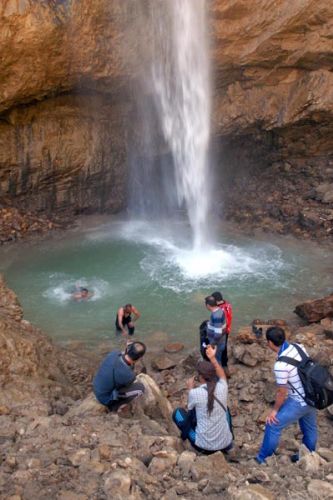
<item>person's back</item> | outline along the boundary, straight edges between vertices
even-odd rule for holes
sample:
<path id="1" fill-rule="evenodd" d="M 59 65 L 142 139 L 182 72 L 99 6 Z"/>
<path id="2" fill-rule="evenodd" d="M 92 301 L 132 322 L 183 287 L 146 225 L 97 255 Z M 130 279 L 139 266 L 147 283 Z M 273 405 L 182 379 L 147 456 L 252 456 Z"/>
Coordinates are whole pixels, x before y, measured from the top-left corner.
<path id="1" fill-rule="evenodd" d="M 215 399 L 213 409 L 209 415 L 207 407 L 208 397 L 208 393 L 206 384 L 189 391 L 189 396 L 188 405 L 189 409 L 195 408 L 197 421 L 196 434 L 196 444 L 201 448 L 208 450 L 218 450 L 226 448 L 232 441 L 232 435 L 227 420 L 226 413 L 220 404 Z M 215 388 L 214 396 L 227 408 L 228 387 L 226 380 L 219 379 Z"/>
<path id="2" fill-rule="evenodd" d="M 304 399 L 305 394 L 303 386 L 300 377 L 299 378 L 297 367 L 287 363 L 284 361 L 280 361 L 279 356 L 275 363 L 274 368 L 277 384 L 283 386 L 287 385 L 288 389 L 288 396 L 293 399 L 299 403 L 303 406 L 306 406 Z M 291 344 L 283 351 L 283 357 L 287 356 L 286 357 L 294 359 L 297 361 L 301 361 L 301 356 L 295 347 Z M 304 353 L 309 355 L 302 344 L 298 344 L 304 352 Z M 290 383 L 293 387 L 289 386 Z"/>
<path id="3" fill-rule="evenodd" d="M 135 375 L 132 368 L 126 364 L 122 357 L 122 353 L 119 351 L 114 351 L 106 356 L 99 368 L 93 380 L 93 387 L 95 395 L 99 402 L 107 406 L 113 400 L 113 391 L 129 384 L 134 381 Z"/>

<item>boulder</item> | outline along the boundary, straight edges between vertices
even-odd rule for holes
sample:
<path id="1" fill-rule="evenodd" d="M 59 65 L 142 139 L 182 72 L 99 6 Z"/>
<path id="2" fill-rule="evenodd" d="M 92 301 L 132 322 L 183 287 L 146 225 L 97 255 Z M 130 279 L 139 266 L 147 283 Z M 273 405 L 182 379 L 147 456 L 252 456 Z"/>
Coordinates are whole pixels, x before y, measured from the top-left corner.
<path id="1" fill-rule="evenodd" d="M 233 486 L 228 488 L 228 492 L 230 500 L 275 500 L 275 495 L 266 488 L 257 484 L 253 484 L 248 486 L 240 488 L 237 488 Z"/>
<path id="2" fill-rule="evenodd" d="M 257 364 L 265 359 L 265 352 L 262 347 L 257 344 L 243 345 L 245 344 L 237 344 L 233 346 L 232 351 L 235 360 L 247 366 L 253 367 L 257 365 Z"/>
<path id="3" fill-rule="evenodd" d="M 320 323 L 324 330 L 324 332 L 329 339 L 333 339 L 333 319 L 332 317 L 328 317 L 323 319 L 322 319 Z"/>
<path id="4" fill-rule="evenodd" d="M 167 370 L 173 368 L 177 365 L 177 361 L 173 360 L 170 359 L 167 355 L 163 354 L 160 355 L 155 357 L 154 357 L 151 363 L 152 367 L 157 370 L 160 371 Z"/>
<path id="5" fill-rule="evenodd" d="M 128 472 L 123 470 L 116 470 L 106 474 L 104 480 L 104 485 L 103 489 L 105 494 L 107 498 L 111 498 L 117 500 L 122 500 L 125 498 L 129 498 L 130 490 L 132 482 L 131 478 Z"/>
<path id="6" fill-rule="evenodd" d="M 319 184 L 316 189 L 316 198 L 323 203 L 333 203 L 333 183 L 328 183 L 324 182 L 326 183 Z"/>
<path id="7" fill-rule="evenodd" d="M 326 481 L 315 479 L 314 479 L 309 482 L 307 489 L 311 499 L 316 499 L 320 500 L 327 499 L 333 499 L 333 484 L 330 483 Z"/>
<path id="8" fill-rule="evenodd" d="M 333 293 L 327 296 L 319 299 L 313 300 L 309 300 L 301 304 L 297 305 L 294 312 L 309 323 L 319 322 L 321 320 L 327 317 L 333 317 Z"/>
<path id="9" fill-rule="evenodd" d="M 224 456 L 221 452 L 217 452 L 208 456 L 201 456 L 197 457 L 193 463 L 190 468 L 190 474 L 193 480 L 198 482 L 203 479 L 207 479 L 213 481 L 218 479 L 222 476 L 230 471 L 230 467 L 226 460 Z"/>
<path id="10" fill-rule="evenodd" d="M 182 351 L 184 348 L 184 344 L 183 344 L 179 342 L 173 342 L 175 343 L 170 343 L 164 346 L 164 348 L 165 352 L 170 353 L 176 353 Z"/>

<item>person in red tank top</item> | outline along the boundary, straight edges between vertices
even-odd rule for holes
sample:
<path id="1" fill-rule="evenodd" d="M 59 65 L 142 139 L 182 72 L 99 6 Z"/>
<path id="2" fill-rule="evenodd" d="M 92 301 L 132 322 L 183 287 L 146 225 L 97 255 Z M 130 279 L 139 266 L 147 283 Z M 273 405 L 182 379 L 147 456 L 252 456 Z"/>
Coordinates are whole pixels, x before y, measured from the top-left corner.
<path id="1" fill-rule="evenodd" d="M 226 321 L 226 326 L 225 331 L 227 335 L 226 338 L 226 342 L 225 347 L 222 353 L 221 359 L 222 365 L 228 377 L 230 376 L 228 368 L 228 360 L 227 349 L 228 337 L 231 331 L 232 319 L 232 306 L 228 301 L 224 300 L 222 294 L 217 291 L 211 294 L 215 299 L 219 307 L 224 310 Z"/>

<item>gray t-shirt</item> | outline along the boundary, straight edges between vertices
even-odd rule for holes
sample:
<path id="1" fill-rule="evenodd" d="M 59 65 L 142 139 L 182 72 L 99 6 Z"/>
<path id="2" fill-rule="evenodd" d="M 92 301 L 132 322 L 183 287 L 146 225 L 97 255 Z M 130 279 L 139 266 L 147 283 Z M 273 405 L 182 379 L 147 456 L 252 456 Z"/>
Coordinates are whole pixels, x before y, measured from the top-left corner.
<path id="1" fill-rule="evenodd" d="M 206 389 L 207 385 L 203 384 L 197 388 L 190 390 L 188 400 L 188 410 L 195 408 L 197 420 L 196 435 L 195 444 L 200 448 L 211 451 L 224 449 L 232 443 L 232 437 L 226 417 L 226 413 L 219 403 L 215 399 L 212 412 L 209 416 L 207 409 L 208 393 Z M 215 389 L 215 395 L 223 404 L 227 408 L 228 385 L 224 379 L 219 379 Z"/>

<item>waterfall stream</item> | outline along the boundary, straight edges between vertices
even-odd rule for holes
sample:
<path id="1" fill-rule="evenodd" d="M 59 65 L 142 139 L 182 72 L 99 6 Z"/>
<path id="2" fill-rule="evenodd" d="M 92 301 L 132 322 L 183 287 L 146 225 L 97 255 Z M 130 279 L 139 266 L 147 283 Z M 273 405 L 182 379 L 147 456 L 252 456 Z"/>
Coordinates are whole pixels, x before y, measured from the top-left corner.
<path id="1" fill-rule="evenodd" d="M 157 211 L 156 207 L 159 203 L 159 215 L 165 215 L 166 210 L 161 209 L 161 200 L 166 200 L 165 205 L 173 204 L 173 208 L 185 209 L 192 229 L 193 250 L 202 250 L 207 242 L 206 226 L 210 200 L 208 150 L 210 131 L 210 77 L 206 28 L 206 0 L 167 0 L 163 2 L 151 2 L 149 19 L 152 36 L 151 58 L 145 78 L 145 91 L 150 93 L 152 104 L 145 98 L 145 104 L 140 106 L 140 121 L 145 132 L 146 148 L 150 146 L 152 151 L 159 148 L 152 144 L 156 126 L 152 117 L 151 107 L 153 107 L 170 158 L 165 165 L 157 165 L 145 157 L 143 169 L 138 172 L 132 176 L 135 187 L 134 192 L 140 185 L 142 205 L 150 215 Z M 154 181 L 158 170 L 158 182 Z M 134 200 L 139 197 L 135 193 Z M 138 99 L 143 99 L 139 94 Z"/>

